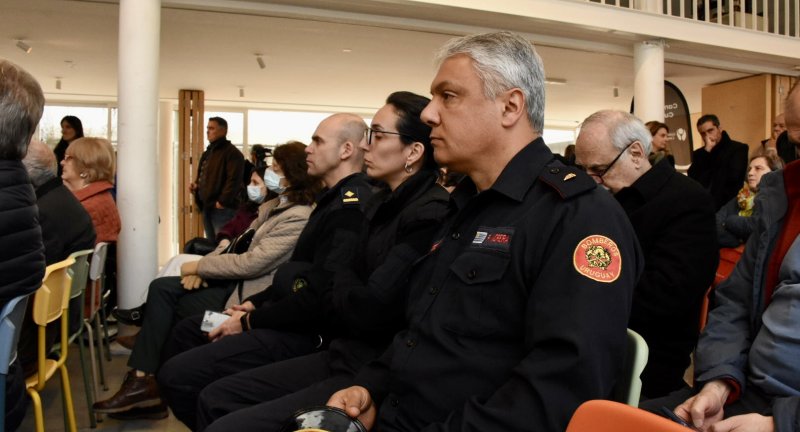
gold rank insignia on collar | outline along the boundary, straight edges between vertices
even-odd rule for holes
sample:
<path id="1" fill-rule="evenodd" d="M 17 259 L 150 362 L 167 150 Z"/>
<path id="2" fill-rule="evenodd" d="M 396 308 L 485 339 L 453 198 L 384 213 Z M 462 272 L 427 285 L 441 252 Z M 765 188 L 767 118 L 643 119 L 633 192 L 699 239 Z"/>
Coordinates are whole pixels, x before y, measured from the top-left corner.
<path id="1" fill-rule="evenodd" d="M 308 284 L 306 280 L 302 278 L 296 278 L 293 283 L 292 290 L 292 292 L 296 293 L 301 290 L 307 287 Z"/>
<path id="2" fill-rule="evenodd" d="M 346 189 L 342 191 L 342 202 L 345 203 L 358 203 L 359 201 L 357 190 L 351 189 Z"/>
<path id="3" fill-rule="evenodd" d="M 568 173 L 563 179 L 565 182 L 570 180 L 578 176 L 574 173 Z"/>

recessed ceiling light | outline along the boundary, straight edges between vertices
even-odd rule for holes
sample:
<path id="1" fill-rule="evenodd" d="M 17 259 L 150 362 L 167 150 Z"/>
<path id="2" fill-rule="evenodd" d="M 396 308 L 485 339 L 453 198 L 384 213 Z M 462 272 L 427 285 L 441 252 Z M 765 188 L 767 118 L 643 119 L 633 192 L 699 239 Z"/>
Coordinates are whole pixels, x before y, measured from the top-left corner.
<path id="1" fill-rule="evenodd" d="M 344 53 L 351 53 L 352 51 L 352 49 L 346 48 L 341 51 Z"/>
<path id="2" fill-rule="evenodd" d="M 544 84 L 557 85 L 564 85 L 568 84 L 566 79 L 558 78 L 545 78 L 544 82 L 546 83 Z"/>

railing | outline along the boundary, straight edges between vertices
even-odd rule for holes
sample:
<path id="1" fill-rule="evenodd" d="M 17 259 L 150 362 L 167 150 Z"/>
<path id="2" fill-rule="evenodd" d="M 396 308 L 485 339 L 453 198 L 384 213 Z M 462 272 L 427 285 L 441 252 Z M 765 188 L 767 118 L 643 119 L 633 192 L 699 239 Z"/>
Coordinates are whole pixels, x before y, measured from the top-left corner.
<path id="1" fill-rule="evenodd" d="M 645 11 L 710 23 L 717 25 L 753 30 L 796 38 L 800 38 L 800 0 L 585 0 L 592 2 Z"/>

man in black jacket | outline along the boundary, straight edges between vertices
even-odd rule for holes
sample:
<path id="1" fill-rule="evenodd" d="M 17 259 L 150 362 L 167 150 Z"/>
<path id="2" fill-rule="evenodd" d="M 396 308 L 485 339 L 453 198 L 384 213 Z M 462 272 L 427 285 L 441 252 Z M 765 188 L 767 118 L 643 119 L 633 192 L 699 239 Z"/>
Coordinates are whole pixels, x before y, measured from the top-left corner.
<path id="1" fill-rule="evenodd" d="M 22 161 L 26 153 L 30 140 L 41 118 L 45 101 L 41 88 L 34 78 L 27 72 L 11 62 L 0 60 L 0 138 L 0 308 L 5 307 L 7 302 L 21 295 L 32 293 L 40 287 L 45 271 L 45 260 L 41 232 L 37 218 L 36 197 Z M 15 431 L 24 416 L 28 398 L 24 396 L 25 385 L 21 370 L 16 360 L 9 368 L 6 386 L 5 429 Z"/>
<path id="2" fill-rule="evenodd" d="M 228 125 L 226 120 L 220 117 L 213 117 L 208 120 L 207 131 L 207 137 L 210 143 L 200 159 L 198 166 L 198 173 L 196 182 L 190 183 L 189 190 L 194 193 L 197 206 L 202 211 L 206 237 L 213 240 L 217 232 L 234 216 L 239 203 L 242 187 L 242 181 L 244 166 L 244 158 L 240 151 L 226 138 Z"/>
<path id="3" fill-rule="evenodd" d="M 651 135 L 639 119 L 623 111 L 599 111 L 584 121 L 576 143 L 576 161 L 597 181 L 612 192 L 629 217 L 645 256 L 644 272 L 635 288 L 629 328 L 641 334 L 649 345 L 650 356 L 642 377 L 643 384 L 642 395 L 649 398 L 662 396 L 683 386 L 683 374 L 690 361 L 689 357 L 697 339 L 700 307 L 704 294 L 714 279 L 718 258 L 713 202 L 709 194 L 695 182 L 676 172 L 668 162 L 662 161 L 651 167 L 647 157 L 650 153 Z"/>
<path id="4" fill-rule="evenodd" d="M 720 128 L 720 122 L 715 114 L 705 114 L 697 122 L 697 127 L 705 146 L 696 150 L 692 154 L 692 163 L 688 171 L 688 176 L 698 182 L 711 193 L 714 200 L 716 210 L 718 210 L 734 197 L 741 188 L 746 176 L 749 147 L 745 144 L 731 140 L 727 133 Z"/>

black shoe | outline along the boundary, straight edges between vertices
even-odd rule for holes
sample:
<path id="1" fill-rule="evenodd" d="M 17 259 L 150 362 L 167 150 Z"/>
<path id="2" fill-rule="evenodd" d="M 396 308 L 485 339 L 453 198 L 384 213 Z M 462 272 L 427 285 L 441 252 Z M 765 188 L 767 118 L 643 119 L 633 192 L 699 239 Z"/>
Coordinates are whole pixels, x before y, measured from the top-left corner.
<path id="1" fill-rule="evenodd" d="M 141 306 L 131 309 L 125 310 L 117 308 L 113 310 L 112 315 L 122 324 L 134 326 L 141 327 L 143 323 L 144 313 L 144 305 L 139 305 Z"/>
<path id="2" fill-rule="evenodd" d="M 166 404 L 162 403 L 155 406 L 140 408 L 133 408 L 129 410 L 121 412 L 108 414 L 109 417 L 118 420 L 124 420 L 124 421 L 145 419 L 154 420 L 164 419 L 169 416 Z"/>

